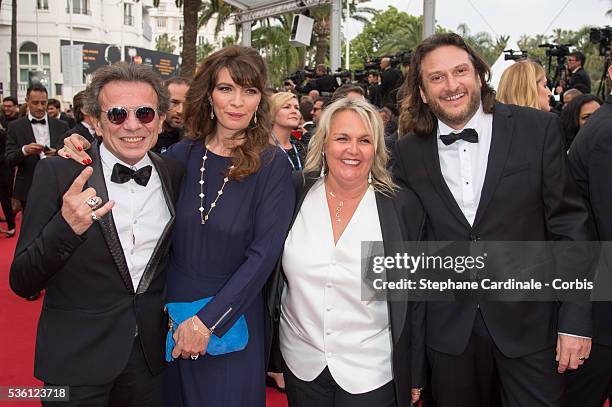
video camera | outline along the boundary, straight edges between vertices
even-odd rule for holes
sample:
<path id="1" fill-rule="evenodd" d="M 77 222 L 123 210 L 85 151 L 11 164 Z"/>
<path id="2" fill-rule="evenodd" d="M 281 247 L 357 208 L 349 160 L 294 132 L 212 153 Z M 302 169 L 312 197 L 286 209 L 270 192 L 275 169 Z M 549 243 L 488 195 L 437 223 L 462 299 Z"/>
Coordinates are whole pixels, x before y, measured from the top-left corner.
<path id="1" fill-rule="evenodd" d="M 300 85 L 307 79 L 311 79 L 315 77 L 315 70 L 306 66 L 304 69 L 296 71 L 285 78 L 284 84 L 289 86 L 289 79 L 296 85 Z"/>
<path id="2" fill-rule="evenodd" d="M 612 28 L 609 26 L 602 28 L 592 28 L 590 31 L 590 36 L 589 36 L 591 44 L 599 44 L 599 50 L 600 56 L 605 56 L 609 48 L 612 37 Z"/>
<path id="3" fill-rule="evenodd" d="M 511 49 L 507 50 L 504 50 L 504 60 L 511 60 L 516 61 L 529 58 L 528 57 L 528 53 L 523 51 L 519 53 L 518 52 Z"/>
<path id="4" fill-rule="evenodd" d="M 569 47 L 573 44 L 552 44 L 546 43 L 538 45 L 539 48 L 548 48 L 546 51 L 546 56 L 549 57 L 565 58 L 570 52 Z"/>

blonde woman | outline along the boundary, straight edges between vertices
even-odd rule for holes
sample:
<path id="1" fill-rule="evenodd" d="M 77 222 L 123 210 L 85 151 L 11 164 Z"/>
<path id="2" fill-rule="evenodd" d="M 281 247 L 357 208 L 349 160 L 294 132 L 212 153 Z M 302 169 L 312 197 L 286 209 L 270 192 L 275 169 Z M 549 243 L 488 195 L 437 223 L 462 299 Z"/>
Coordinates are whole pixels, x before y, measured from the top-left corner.
<path id="1" fill-rule="evenodd" d="M 305 148 L 299 140 L 291 139 L 291 131 L 297 129 L 300 123 L 301 115 L 297 98 L 295 94 L 288 92 L 279 92 L 271 96 L 271 115 L 273 126 L 270 138 L 270 143 L 278 146 L 283 150 L 294 171 L 299 171 L 303 169 L 305 158 Z"/>
<path id="2" fill-rule="evenodd" d="M 535 108 L 547 112 L 551 111 L 550 102 L 551 91 L 547 88 L 547 80 L 545 71 L 543 67 L 534 61 L 526 59 L 516 62 L 505 70 L 500 80 L 497 93 L 497 100 L 503 103 Z"/>
<path id="3" fill-rule="evenodd" d="M 424 351 L 421 325 L 424 311 L 421 303 L 375 301 L 367 302 L 361 301 L 361 279 L 360 266 L 362 241 L 383 241 L 386 251 L 389 243 L 405 240 L 418 240 L 425 213 L 413 192 L 398 189 L 386 169 L 388 158 L 385 148 L 382 119 L 374 106 L 364 101 L 341 98 L 326 108 L 310 145 L 303 176 L 298 176 L 297 203 L 291 228 L 285 241 L 284 250 L 269 288 L 268 307 L 271 316 L 280 315 L 280 347 L 287 395 L 290 407 L 358 407 L 362 406 L 407 407 L 419 397 L 419 389 L 423 384 L 423 363 Z"/>

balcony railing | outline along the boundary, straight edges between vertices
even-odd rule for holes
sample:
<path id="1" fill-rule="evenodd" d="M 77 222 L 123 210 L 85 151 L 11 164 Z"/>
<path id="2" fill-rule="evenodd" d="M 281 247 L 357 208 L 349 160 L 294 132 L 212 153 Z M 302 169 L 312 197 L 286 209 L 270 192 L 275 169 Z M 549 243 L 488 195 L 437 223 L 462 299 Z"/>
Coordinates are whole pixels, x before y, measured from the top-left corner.
<path id="1" fill-rule="evenodd" d="M 91 16 L 91 10 L 86 8 L 77 7 L 73 7 L 72 9 L 72 13 L 74 14 L 78 14 L 87 15 Z M 70 7 L 67 7 L 66 9 L 66 13 L 70 13 Z"/>

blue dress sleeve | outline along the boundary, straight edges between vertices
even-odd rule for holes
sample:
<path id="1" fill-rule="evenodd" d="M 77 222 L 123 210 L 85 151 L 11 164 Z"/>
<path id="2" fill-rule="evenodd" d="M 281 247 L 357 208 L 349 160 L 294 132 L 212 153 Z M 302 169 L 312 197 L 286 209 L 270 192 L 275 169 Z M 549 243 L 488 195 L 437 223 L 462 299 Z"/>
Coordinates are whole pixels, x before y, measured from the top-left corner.
<path id="1" fill-rule="evenodd" d="M 197 314 L 206 326 L 211 328 L 216 324 L 214 331 L 217 336 L 222 336 L 245 311 L 259 294 L 272 271 L 284 244 L 295 203 L 295 194 L 291 176 L 291 168 L 286 158 L 282 154 L 274 153 L 271 160 L 263 153 L 261 173 L 256 174 L 258 191 L 254 208 L 255 217 L 253 238 L 245 253 L 244 261 L 211 302 Z M 269 148 L 266 152 L 276 151 Z"/>

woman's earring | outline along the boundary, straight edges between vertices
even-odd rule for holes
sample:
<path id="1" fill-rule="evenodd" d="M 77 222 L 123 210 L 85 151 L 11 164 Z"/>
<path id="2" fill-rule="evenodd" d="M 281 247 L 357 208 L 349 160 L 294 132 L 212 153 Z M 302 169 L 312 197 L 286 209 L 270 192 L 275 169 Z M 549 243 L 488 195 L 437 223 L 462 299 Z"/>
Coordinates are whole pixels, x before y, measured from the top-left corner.
<path id="1" fill-rule="evenodd" d="M 257 124 L 257 109 L 254 113 L 254 119 L 253 117 L 254 124 Z"/>
<path id="2" fill-rule="evenodd" d="M 214 115 L 214 108 L 213 104 L 212 99 L 211 97 L 208 98 L 210 105 L 211 108 L 210 119 L 213 120 L 215 116 Z"/>
<path id="3" fill-rule="evenodd" d="M 372 172 L 370 171 L 368 175 L 368 184 L 371 185 L 372 183 Z"/>

